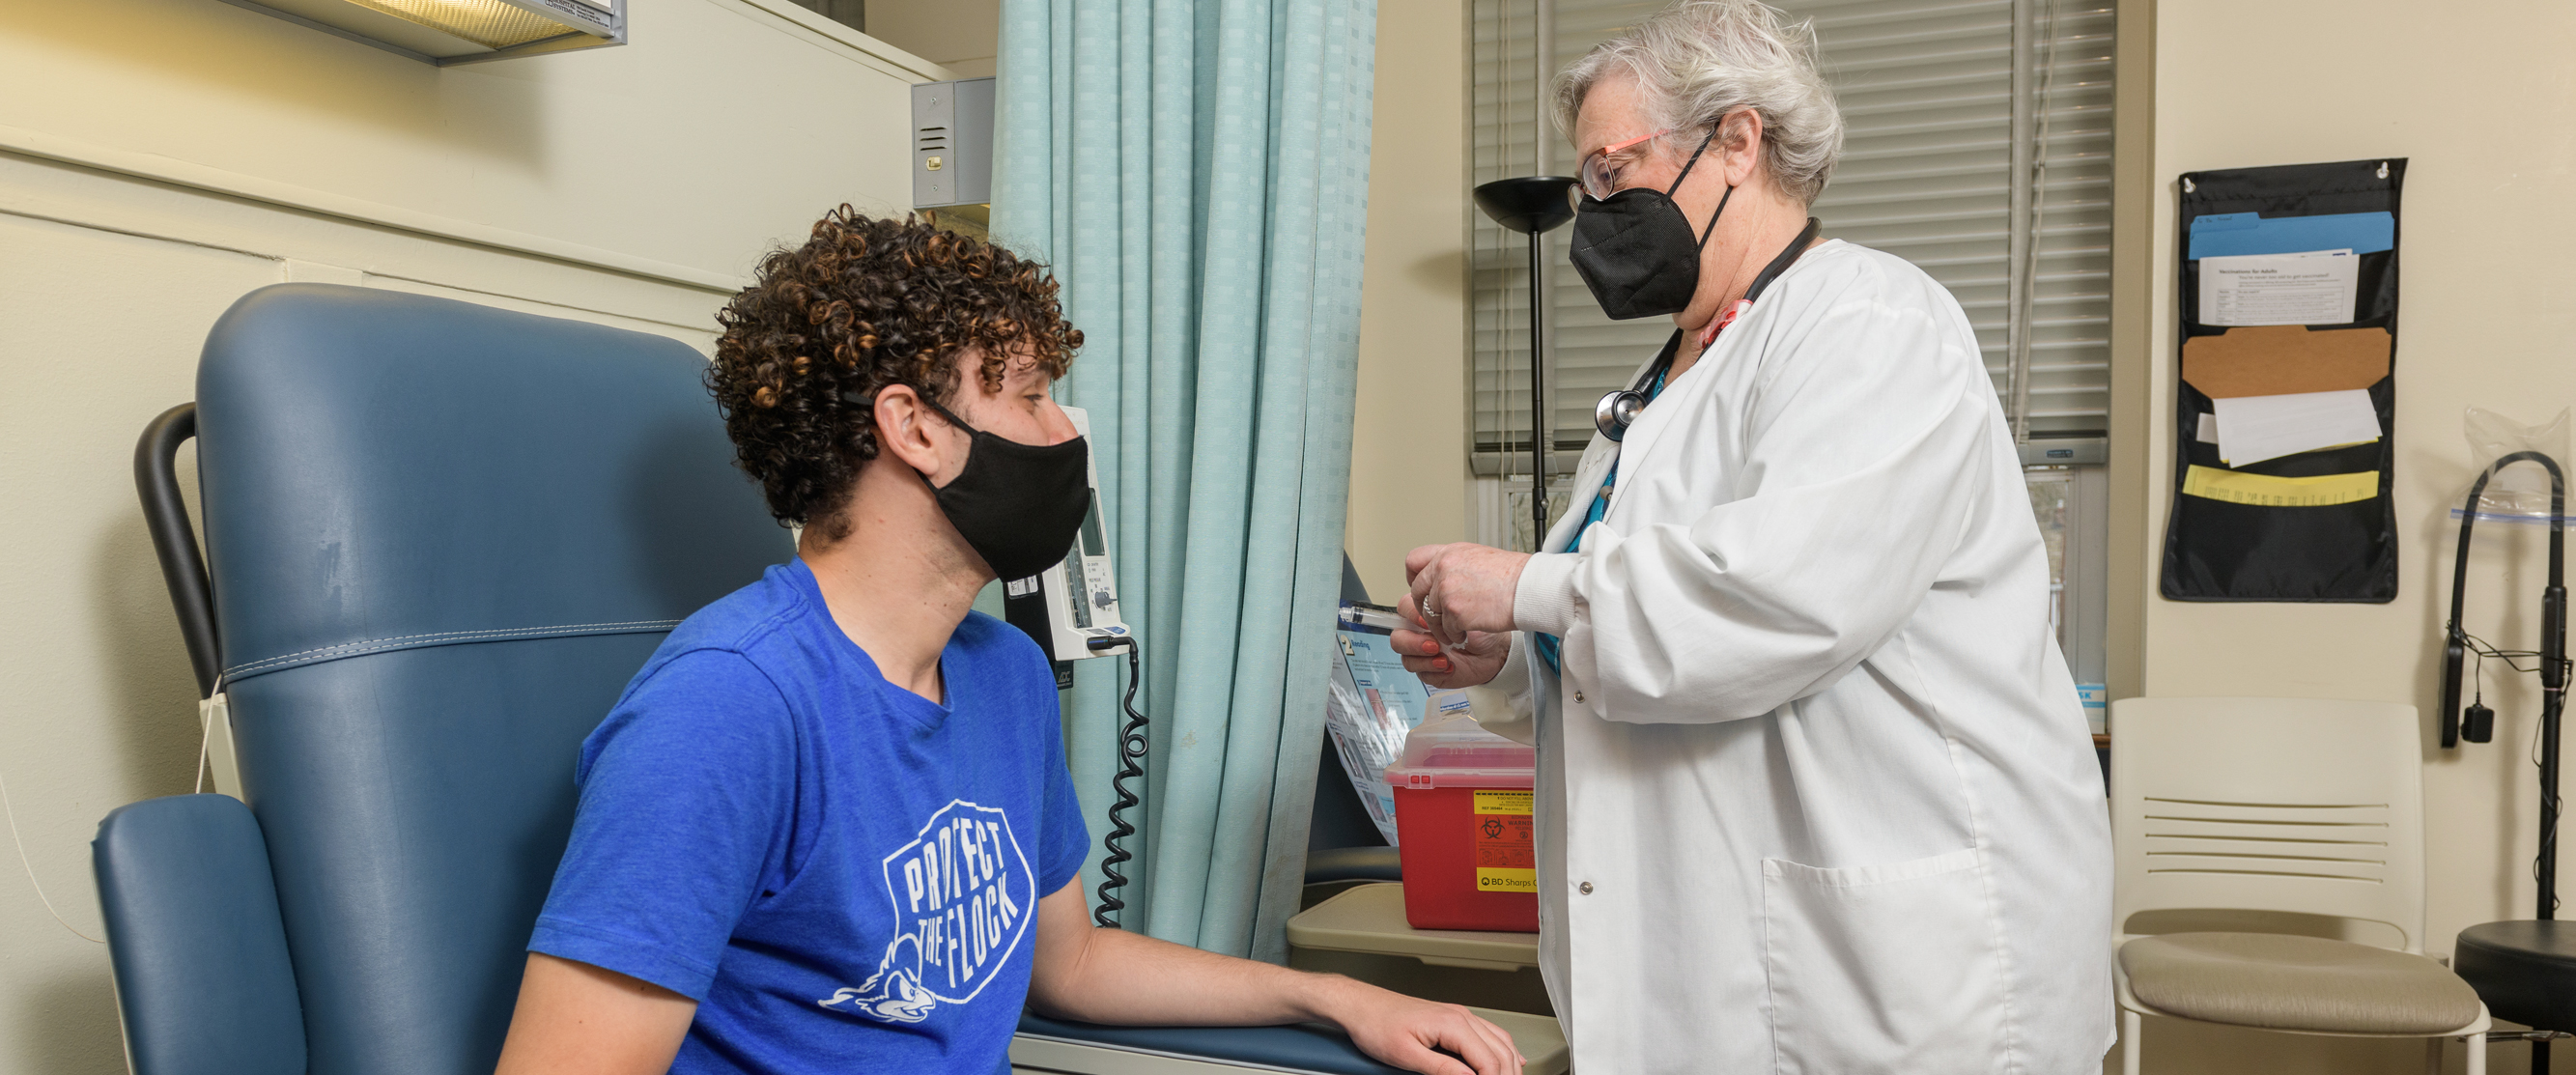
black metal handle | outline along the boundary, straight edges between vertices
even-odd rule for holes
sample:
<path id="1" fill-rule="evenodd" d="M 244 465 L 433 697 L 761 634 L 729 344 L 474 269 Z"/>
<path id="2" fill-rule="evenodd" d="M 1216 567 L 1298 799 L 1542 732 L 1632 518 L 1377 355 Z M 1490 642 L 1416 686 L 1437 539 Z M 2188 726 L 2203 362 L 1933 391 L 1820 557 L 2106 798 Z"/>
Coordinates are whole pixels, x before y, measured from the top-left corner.
<path id="1" fill-rule="evenodd" d="M 2542 630 L 2540 642 L 2541 665 L 2539 675 L 2545 691 L 2562 691 L 2567 687 L 2566 650 L 2566 590 L 2554 577 L 2544 591 L 2542 606 Z"/>
<path id="2" fill-rule="evenodd" d="M 2446 749 L 2455 748 L 2460 738 L 2462 684 L 2466 651 L 2459 637 L 2457 624 L 2453 623 L 2446 627 L 2449 634 L 2444 650 L 2444 671 L 2441 686 L 2439 716 L 2440 746 Z"/>
<path id="3" fill-rule="evenodd" d="M 189 402 L 169 409 L 148 424 L 136 446 L 134 472 L 144 517 L 177 615 L 202 697 L 212 695 L 221 667 L 210 578 L 178 485 L 174 461 L 178 446 L 196 435 L 196 406 Z"/>

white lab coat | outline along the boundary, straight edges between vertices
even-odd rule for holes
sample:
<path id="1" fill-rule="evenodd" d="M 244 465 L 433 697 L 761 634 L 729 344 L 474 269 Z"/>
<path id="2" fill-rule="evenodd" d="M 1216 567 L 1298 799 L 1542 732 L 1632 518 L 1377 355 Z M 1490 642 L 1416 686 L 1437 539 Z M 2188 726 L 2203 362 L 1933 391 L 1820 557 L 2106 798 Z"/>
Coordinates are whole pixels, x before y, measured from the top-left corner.
<path id="1" fill-rule="evenodd" d="M 2109 832 L 2105 796 L 2072 680 L 2048 626 L 2049 567 L 2006 425 L 1967 318 L 1949 293 L 1908 262 L 1832 241 L 1810 250 L 1641 415 L 1620 445 L 1596 436 L 1575 474 L 1576 500 L 1543 547 L 1563 550 L 1614 457 L 1623 457 L 1608 512 L 1574 554 L 1540 553 L 1524 569 L 1514 603 L 1518 627 L 1562 636 L 1562 677 L 1531 660 L 1522 634 L 1496 682 L 1509 706 L 1483 705 L 1503 733 L 1538 743 L 1542 968 L 1580 1070 L 1591 1075 L 1720 1072 L 2072 1075 L 2095 1072 L 2111 1037 Z"/>

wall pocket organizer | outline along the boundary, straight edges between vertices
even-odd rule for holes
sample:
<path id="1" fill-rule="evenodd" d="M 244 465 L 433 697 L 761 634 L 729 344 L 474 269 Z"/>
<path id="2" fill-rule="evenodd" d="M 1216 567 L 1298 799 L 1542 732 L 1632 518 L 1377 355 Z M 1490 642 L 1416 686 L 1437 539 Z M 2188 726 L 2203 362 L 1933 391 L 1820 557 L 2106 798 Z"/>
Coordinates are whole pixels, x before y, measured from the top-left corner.
<path id="1" fill-rule="evenodd" d="M 2397 593 L 2397 538 L 2391 501 L 2395 342 L 2399 293 L 2398 228 L 2405 159 L 2392 159 L 2186 173 L 2179 182 L 2180 320 L 2173 499 L 2166 534 L 2160 590 L 2167 598 L 2192 601 L 2389 602 Z"/>

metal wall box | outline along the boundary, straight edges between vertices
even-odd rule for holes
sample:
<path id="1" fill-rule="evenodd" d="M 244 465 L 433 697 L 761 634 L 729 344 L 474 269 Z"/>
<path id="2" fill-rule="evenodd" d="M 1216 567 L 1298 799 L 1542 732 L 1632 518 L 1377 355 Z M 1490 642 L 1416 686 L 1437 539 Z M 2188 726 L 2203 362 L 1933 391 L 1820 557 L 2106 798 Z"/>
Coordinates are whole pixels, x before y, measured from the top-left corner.
<path id="1" fill-rule="evenodd" d="M 231 4 L 437 66 L 624 44 L 627 30 L 625 0 L 224 0 Z"/>
<path id="2" fill-rule="evenodd" d="M 917 84 L 912 87 L 913 145 L 913 208 L 920 209 L 986 204 L 990 202 L 993 162 L 995 79 L 987 78 Z"/>

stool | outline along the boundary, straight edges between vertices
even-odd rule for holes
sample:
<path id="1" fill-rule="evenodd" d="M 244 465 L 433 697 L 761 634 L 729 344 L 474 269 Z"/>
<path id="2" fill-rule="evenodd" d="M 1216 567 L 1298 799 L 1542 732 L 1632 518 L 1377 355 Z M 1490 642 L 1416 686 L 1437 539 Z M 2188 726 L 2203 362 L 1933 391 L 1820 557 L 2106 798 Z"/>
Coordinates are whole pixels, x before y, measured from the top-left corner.
<path id="1" fill-rule="evenodd" d="M 2517 920 L 2485 923 L 2461 931 L 2453 959 L 2453 970 L 2477 991 L 2494 1017 L 2545 1030 L 2576 1031 L 2576 922 Z"/>

